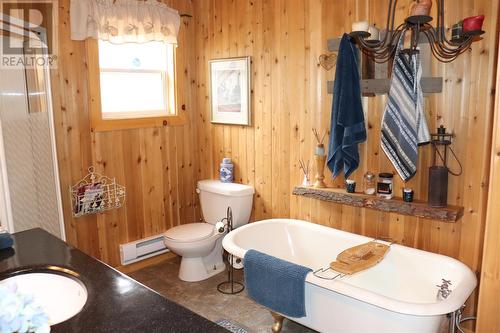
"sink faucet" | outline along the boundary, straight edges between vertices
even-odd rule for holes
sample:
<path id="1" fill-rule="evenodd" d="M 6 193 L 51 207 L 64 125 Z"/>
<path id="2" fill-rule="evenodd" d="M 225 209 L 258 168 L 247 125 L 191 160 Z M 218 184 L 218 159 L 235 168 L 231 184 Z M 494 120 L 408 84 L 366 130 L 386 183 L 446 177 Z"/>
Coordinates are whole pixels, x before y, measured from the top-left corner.
<path id="1" fill-rule="evenodd" d="M 452 284 L 450 280 L 442 279 L 442 284 L 440 285 L 436 285 L 439 289 L 437 293 L 437 297 L 442 299 L 446 299 L 451 293 L 453 291 L 449 289 L 449 285 L 450 287 Z"/>

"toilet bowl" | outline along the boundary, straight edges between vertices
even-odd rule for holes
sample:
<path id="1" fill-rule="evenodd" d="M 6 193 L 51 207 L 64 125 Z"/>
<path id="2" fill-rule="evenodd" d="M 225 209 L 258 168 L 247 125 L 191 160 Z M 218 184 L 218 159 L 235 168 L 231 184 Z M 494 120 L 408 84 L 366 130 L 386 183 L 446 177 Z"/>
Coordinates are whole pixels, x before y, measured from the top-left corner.
<path id="1" fill-rule="evenodd" d="M 222 239 L 227 231 L 227 227 L 222 231 L 216 229 L 215 224 L 223 220 L 226 216 L 228 207 L 231 207 L 233 218 L 233 229 L 248 223 L 251 212 L 254 189 L 247 185 L 231 183 L 224 183 L 214 180 L 203 180 L 198 182 L 197 189 L 200 199 L 204 222 L 200 222 L 184 224 L 169 229 L 164 235 L 165 245 L 173 252 L 182 257 L 179 273 L 179 278 L 184 281 L 193 282 L 204 280 L 223 271 L 225 267 L 222 255 Z"/>

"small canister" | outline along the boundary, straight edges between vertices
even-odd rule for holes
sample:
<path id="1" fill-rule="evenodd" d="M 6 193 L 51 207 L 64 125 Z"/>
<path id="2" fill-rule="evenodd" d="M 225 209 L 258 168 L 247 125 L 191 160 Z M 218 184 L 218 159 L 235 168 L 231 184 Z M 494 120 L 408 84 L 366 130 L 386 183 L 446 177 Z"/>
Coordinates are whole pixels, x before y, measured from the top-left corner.
<path id="1" fill-rule="evenodd" d="M 221 182 L 230 183 L 234 181 L 234 166 L 232 163 L 230 158 L 223 158 L 222 162 L 220 165 L 220 180 Z"/>
<path id="2" fill-rule="evenodd" d="M 413 189 L 409 188 L 404 188 L 403 191 L 403 200 L 406 202 L 413 202 L 414 193 Z"/>
<path id="3" fill-rule="evenodd" d="M 357 183 L 353 180 L 348 179 L 347 181 L 346 179 L 346 191 L 349 193 L 355 193 L 356 184 Z"/>
<path id="4" fill-rule="evenodd" d="M 392 199 L 393 195 L 393 174 L 389 173 L 380 173 L 379 176 L 379 180 L 377 184 L 377 195 L 382 198 L 387 199 Z"/>

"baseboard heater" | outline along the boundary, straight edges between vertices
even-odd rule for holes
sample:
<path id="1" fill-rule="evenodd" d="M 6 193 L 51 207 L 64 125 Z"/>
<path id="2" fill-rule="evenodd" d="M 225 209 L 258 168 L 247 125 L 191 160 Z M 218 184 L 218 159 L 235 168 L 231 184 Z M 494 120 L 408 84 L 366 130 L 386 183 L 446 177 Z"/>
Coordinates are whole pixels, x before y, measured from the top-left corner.
<path id="1" fill-rule="evenodd" d="M 161 235 L 157 235 L 155 236 L 149 237 L 132 242 L 124 244 L 120 244 L 120 254 L 121 264 L 126 265 L 146 259 L 170 251 L 165 245 L 163 240 L 165 236 Z"/>

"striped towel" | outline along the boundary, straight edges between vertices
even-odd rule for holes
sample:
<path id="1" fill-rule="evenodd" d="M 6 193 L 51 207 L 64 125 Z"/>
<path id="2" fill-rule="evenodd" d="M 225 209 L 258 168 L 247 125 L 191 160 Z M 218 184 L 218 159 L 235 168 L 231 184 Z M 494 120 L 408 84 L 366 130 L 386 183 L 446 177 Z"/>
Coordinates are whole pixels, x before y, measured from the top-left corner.
<path id="1" fill-rule="evenodd" d="M 418 145 L 429 143 L 430 136 L 424 112 L 424 104 L 422 91 L 420 83 L 422 72 L 419 53 L 408 54 L 399 52 L 402 45 L 403 36 L 400 41 L 398 50 L 395 56 L 392 75 L 392 80 L 387 103 L 384 113 L 381 128 L 382 134 L 381 143 L 381 147 L 392 163 L 401 177 L 405 182 L 414 176 L 417 170 L 418 156 Z"/>

